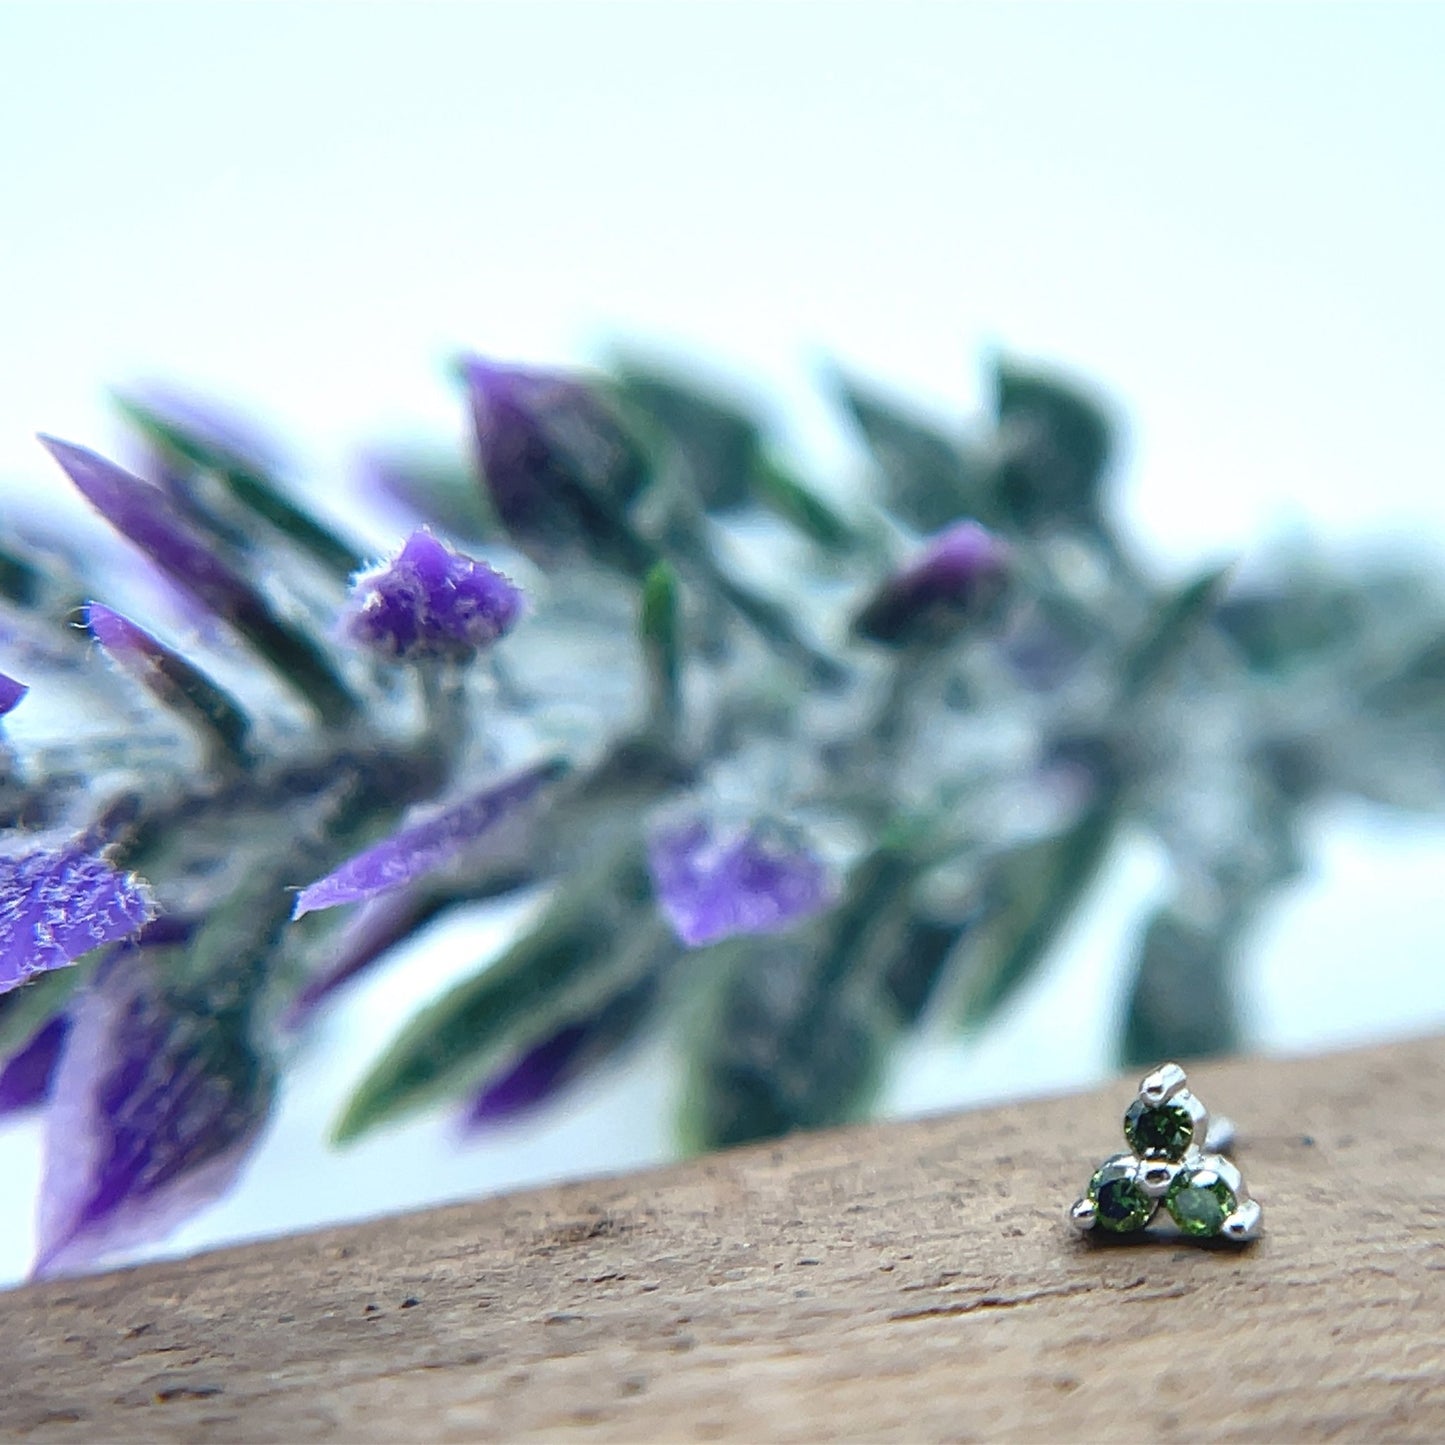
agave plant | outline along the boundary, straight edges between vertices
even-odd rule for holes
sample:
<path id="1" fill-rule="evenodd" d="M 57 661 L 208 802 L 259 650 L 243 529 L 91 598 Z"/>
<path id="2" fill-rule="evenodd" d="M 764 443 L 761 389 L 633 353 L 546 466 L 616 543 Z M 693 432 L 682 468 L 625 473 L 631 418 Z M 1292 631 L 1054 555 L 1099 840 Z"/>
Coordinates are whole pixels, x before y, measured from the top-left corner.
<path id="1" fill-rule="evenodd" d="M 72 1271 L 157 1235 L 226 1188 L 265 1129 L 277 1077 L 328 1002 L 439 913 L 529 889 L 538 910 L 506 947 L 405 1022 L 336 1121 L 338 1143 L 436 1107 L 481 1130 L 561 1097 L 646 1037 L 669 1031 L 686 1056 L 679 1137 L 707 1149 L 866 1114 L 898 1042 L 921 1026 L 983 1029 L 1034 975 L 1126 825 L 1154 835 L 1171 864 L 1171 891 L 1141 923 L 1119 1054 L 1131 1063 L 1228 1050 L 1240 1035 L 1231 977 L 1262 905 L 1300 869 L 1300 821 L 1330 791 L 1428 811 L 1445 803 L 1445 606 L 1426 569 L 1294 558 L 1237 579 L 1218 567 L 1172 584 L 1153 575 L 1121 532 L 1107 489 L 1114 426 L 1105 407 L 1079 384 L 1008 362 L 994 366 L 990 414 L 956 430 L 929 424 L 848 376 L 828 380 L 868 464 L 855 492 L 807 482 L 747 407 L 682 377 L 630 362 L 597 374 L 531 370 L 470 357 L 457 369 L 477 448 L 467 466 L 372 454 L 369 494 L 410 519 L 391 556 L 374 561 L 306 502 L 265 447 L 176 395 L 125 398 L 121 408 L 147 458 L 140 476 L 77 444 L 45 439 L 55 463 L 129 546 L 141 572 L 14 533 L 0 543 L 5 661 L 0 710 L 56 719 L 55 737 L 5 746 L 0 871 L 0 1109 L 48 1109 L 37 1271 Z M 112 605 L 121 584 L 150 610 L 133 618 Z"/>

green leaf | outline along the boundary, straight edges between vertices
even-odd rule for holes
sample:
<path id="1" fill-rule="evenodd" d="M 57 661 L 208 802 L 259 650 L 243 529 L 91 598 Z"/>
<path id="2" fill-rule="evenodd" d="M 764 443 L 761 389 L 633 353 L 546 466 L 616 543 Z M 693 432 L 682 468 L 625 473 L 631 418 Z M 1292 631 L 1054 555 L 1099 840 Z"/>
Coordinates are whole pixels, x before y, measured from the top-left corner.
<path id="1" fill-rule="evenodd" d="M 949 970 L 953 955 L 973 927 L 974 919 L 943 919 L 917 915 L 909 917 L 896 954 L 882 980 L 884 995 L 904 1025 L 912 1025 L 922 1016 Z"/>
<path id="2" fill-rule="evenodd" d="M 668 562 L 658 562 L 648 573 L 643 584 L 639 626 L 649 688 L 650 721 L 664 738 L 675 739 L 680 724 L 682 712 L 681 677 L 681 613 L 677 573 Z"/>
<path id="3" fill-rule="evenodd" d="M 1151 916 L 1141 936 L 1121 1034 L 1120 1054 L 1123 1065 L 1151 1067 L 1166 1059 L 1207 1057 L 1234 1051 L 1240 1040 L 1239 1020 L 1230 983 L 1231 963 L 1240 920 L 1232 918 L 1218 927 L 1207 926 L 1167 907 Z"/>
<path id="4" fill-rule="evenodd" d="M 979 1028 L 996 1014 L 1045 961 L 1048 953 L 1087 892 L 1108 853 L 1125 810 L 1127 778 L 1106 786 L 1081 818 L 1064 833 L 1008 853 L 995 862 L 981 890 L 982 920 L 957 956 L 958 980 L 950 1010 L 965 1028 Z M 1228 568 L 1209 571 L 1166 598 L 1125 659 L 1118 689 L 1117 712 L 1137 705 L 1191 641 L 1210 616 L 1228 576 Z"/>
<path id="5" fill-rule="evenodd" d="M 989 468 L 920 418 L 896 405 L 871 387 L 835 370 L 825 379 L 859 430 L 881 473 L 885 497 L 890 507 L 912 526 L 931 533 L 964 516 L 985 517 L 993 478 Z"/>
<path id="6" fill-rule="evenodd" d="M 830 553 L 844 555 L 859 551 L 864 545 L 864 540 L 858 529 L 838 510 L 775 459 L 764 456 L 760 461 L 753 475 L 752 489 L 758 501 Z"/>
<path id="7" fill-rule="evenodd" d="M 693 1040 L 679 1133 L 692 1148 L 713 1148 L 774 1136 L 794 1129 L 820 1127 L 860 1117 L 874 1098 L 888 1050 L 898 1031 L 898 1014 L 885 1003 L 882 980 L 902 947 L 908 887 L 917 868 L 912 847 L 886 842 L 854 867 L 836 910 L 786 935 L 738 940 L 711 952 L 711 966 L 727 968 L 723 981 Z"/>
<path id="8" fill-rule="evenodd" d="M 703 1151 L 778 1136 L 796 1129 L 823 1127 L 861 1117 L 874 1096 L 895 1028 L 885 1009 L 873 1006 L 861 989 L 819 990 L 815 955 L 800 936 L 753 939 L 693 1043 L 679 1134 L 687 1147 Z"/>
<path id="9" fill-rule="evenodd" d="M 549 1025 L 599 1004 L 629 981 L 643 976 L 678 946 L 651 909 L 650 886 L 639 854 L 630 849 L 595 876 L 558 895 L 537 925 L 494 962 L 420 1011 L 401 1031 L 354 1092 L 333 1132 L 336 1143 L 346 1143 L 381 1125 L 478 1085 L 503 1057 L 541 1035 Z"/>
<path id="10" fill-rule="evenodd" d="M 693 558 L 694 566 L 700 566 L 716 594 L 738 614 L 778 656 L 804 671 L 813 685 L 826 690 L 838 689 L 847 681 L 850 672 L 844 664 L 811 641 L 797 624 L 794 610 L 772 597 L 739 580 L 710 558 L 705 566 L 702 556 Z"/>
<path id="11" fill-rule="evenodd" d="M 236 699 L 196 665 L 123 616 L 93 601 L 87 608 L 86 621 L 92 635 L 99 640 L 120 667 L 165 706 L 198 732 L 207 746 L 209 763 L 219 768 L 234 764 L 245 766 L 250 760 L 247 739 L 251 721 Z"/>
<path id="12" fill-rule="evenodd" d="M 688 488 L 704 508 L 711 511 L 736 506 L 748 500 L 761 457 L 762 442 L 758 425 L 740 406 L 726 399 L 715 389 L 639 363 L 623 361 L 616 369 L 618 398 L 637 415 L 642 426 L 666 439 L 676 450 Z"/>
<path id="13" fill-rule="evenodd" d="M 0 595 L 18 606 L 28 608 L 37 604 L 42 594 L 43 580 L 42 574 L 29 562 L 7 549 L 0 548 Z"/>
<path id="14" fill-rule="evenodd" d="M 1232 564 L 1207 571 L 1165 598 L 1124 659 L 1118 693 L 1120 705 L 1127 705 L 1138 701 L 1191 644 L 1214 614 L 1233 569 Z"/>
<path id="15" fill-rule="evenodd" d="M 1097 515 L 1100 485 L 1112 448 L 1112 427 L 1100 404 L 1080 387 L 1046 371 L 1020 366 L 1000 358 L 995 367 L 996 410 L 1003 461 L 997 482 L 998 503 L 1004 515 L 1027 531 L 1045 525 L 1086 523 Z"/>
<path id="16" fill-rule="evenodd" d="M 201 431 L 134 398 L 116 396 L 114 403 L 123 416 L 164 453 L 218 477 L 238 503 L 276 529 L 337 577 L 345 581 L 366 564 L 360 552 L 283 491 L 251 457 L 203 435 Z"/>
<path id="17" fill-rule="evenodd" d="M 1053 838 L 1027 845 L 996 858 L 981 889 L 981 919 L 958 952 L 959 979 L 950 1010 L 966 1029 L 980 1028 L 1006 1004 L 1042 963 L 1097 874 L 1113 840 L 1122 811 L 1119 795 L 1111 791 L 1099 800 L 1069 829 Z"/>
<path id="18" fill-rule="evenodd" d="M 104 950 L 94 950 L 69 967 L 51 970 L 35 977 L 31 982 L 0 997 L 0 1060 L 5 1060 L 18 1051 L 54 1016 L 65 1011 L 72 994 L 85 980 Z"/>

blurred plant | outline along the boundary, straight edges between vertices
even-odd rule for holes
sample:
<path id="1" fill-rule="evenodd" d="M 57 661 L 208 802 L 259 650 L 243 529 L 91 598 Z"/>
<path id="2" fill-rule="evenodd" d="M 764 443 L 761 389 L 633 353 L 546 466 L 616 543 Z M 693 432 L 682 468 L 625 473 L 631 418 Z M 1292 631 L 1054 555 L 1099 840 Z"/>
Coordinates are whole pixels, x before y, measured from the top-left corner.
<path id="1" fill-rule="evenodd" d="M 540 372 L 470 358 L 460 368 L 481 474 L 399 452 L 369 454 L 364 491 L 410 513 L 416 528 L 376 567 L 284 483 L 270 448 L 173 395 L 124 401 L 152 481 L 68 442 L 45 443 L 81 494 L 137 551 L 159 614 L 143 626 L 89 596 L 127 580 L 65 548 L 0 541 L 5 656 L 0 711 L 59 741 L 6 743 L 0 785 L 8 837 L 0 861 L 0 1111 L 49 1105 L 38 1270 L 72 1270 L 161 1231 L 226 1188 L 264 1128 L 278 1073 L 329 1000 L 442 912 L 528 890 L 538 908 L 512 943 L 415 1015 L 365 1077 L 336 1127 L 342 1142 L 428 1106 L 447 1106 L 473 1132 L 548 1103 L 649 1036 L 669 1033 L 687 1057 L 681 1137 L 702 1149 L 865 1114 L 898 1040 L 924 1024 L 983 1028 L 1034 978 L 1126 826 L 1157 838 L 1171 866 L 1169 893 L 1144 920 L 1119 1030 L 1121 1058 L 1135 1064 L 1232 1048 L 1240 1039 L 1232 976 L 1262 907 L 1300 867 L 1301 819 L 1321 795 L 1346 791 L 1396 808 L 1445 808 L 1445 602 L 1423 572 L 1295 561 L 1242 582 L 1213 569 L 1173 587 L 1149 575 L 1123 536 L 1105 490 L 1114 426 L 1097 400 L 1071 382 L 1007 363 L 995 367 L 990 415 L 954 436 L 843 375 L 829 381 L 871 459 L 866 491 L 849 502 L 800 478 L 749 410 L 681 377 L 629 363 L 602 377 Z M 200 626 L 182 637 L 164 623 L 168 595 Z"/>

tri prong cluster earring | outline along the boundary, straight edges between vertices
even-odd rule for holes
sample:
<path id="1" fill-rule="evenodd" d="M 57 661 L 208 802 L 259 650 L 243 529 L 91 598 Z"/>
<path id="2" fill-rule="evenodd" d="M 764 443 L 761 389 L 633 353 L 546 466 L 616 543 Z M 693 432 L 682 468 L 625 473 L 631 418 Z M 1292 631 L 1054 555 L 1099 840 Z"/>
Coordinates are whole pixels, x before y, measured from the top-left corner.
<path id="1" fill-rule="evenodd" d="M 1263 1213 L 1258 1202 L 1250 1198 L 1238 1167 L 1225 1155 L 1233 1140 L 1233 1126 L 1223 1117 L 1211 1122 L 1203 1103 L 1188 1089 L 1185 1071 L 1176 1063 L 1163 1064 L 1140 1082 L 1138 1095 L 1124 1116 L 1124 1132 L 1131 1151 L 1110 1157 L 1094 1172 L 1084 1196 L 1069 1209 L 1069 1222 L 1080 1231 L 1100 1230 L 1121 1236 L 1145 1229 L 1162 1204 L 1181 1234 L 1193 1238 L 1222 1238 L 1242 1243 L 1256 1238 L 1260 1231 Z"/>

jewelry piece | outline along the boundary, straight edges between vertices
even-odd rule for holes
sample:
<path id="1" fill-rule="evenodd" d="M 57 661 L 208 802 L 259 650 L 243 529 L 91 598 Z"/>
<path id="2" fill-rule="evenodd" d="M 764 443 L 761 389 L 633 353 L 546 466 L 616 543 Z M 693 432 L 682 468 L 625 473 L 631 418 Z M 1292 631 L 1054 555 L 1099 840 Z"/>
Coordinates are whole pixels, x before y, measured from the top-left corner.
<path id="1" fill-rule="evenodd" d="M 1124 1116 L 1124 1132 L 1131 1151 L 1111 1156 L 1093 1174 L 1085 1195 L 1068 1210 L 1069 1222 L 1080 1231 L 1101 1230 L 1122 1236 L 1145 1228 L 1162 1203 L 1181 1233 L 1192 1238 L 1220 1237 L 1242 1243 L 1256 1238 L 1262 1225 L 1262 1207 L 1249 1196 L 1238 1167 L 1224 1155 L 1234 1142 L 1234 1125 L 1222 1116 L 1212 1122 L 1202 1102 L 1188 1090 L 1184 1069 L 1169 1062 L 1147 1075 L 1140 1083 L 1138 1095 Z"/>

